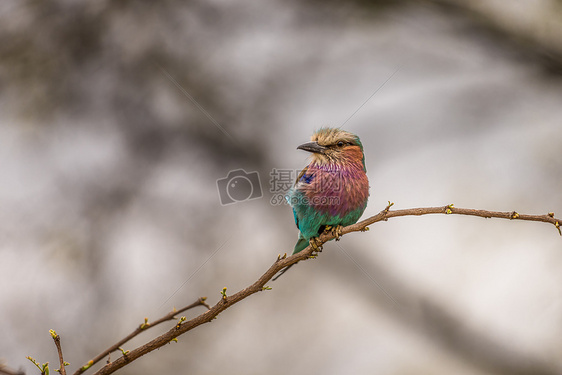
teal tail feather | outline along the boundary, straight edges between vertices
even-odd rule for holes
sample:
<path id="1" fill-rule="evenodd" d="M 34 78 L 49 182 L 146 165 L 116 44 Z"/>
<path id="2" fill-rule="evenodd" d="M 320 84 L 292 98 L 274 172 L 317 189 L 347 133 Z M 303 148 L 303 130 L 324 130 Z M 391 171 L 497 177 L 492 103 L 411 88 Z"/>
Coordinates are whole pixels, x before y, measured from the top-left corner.
<path id="1" fill-rule="evenodd" d="M 309 240 L 307 240 L 304 238 L 299 236 L 299 238 L 294 248 L 293 254 L 295 254 L 305 249 L 309 244 Z"/>

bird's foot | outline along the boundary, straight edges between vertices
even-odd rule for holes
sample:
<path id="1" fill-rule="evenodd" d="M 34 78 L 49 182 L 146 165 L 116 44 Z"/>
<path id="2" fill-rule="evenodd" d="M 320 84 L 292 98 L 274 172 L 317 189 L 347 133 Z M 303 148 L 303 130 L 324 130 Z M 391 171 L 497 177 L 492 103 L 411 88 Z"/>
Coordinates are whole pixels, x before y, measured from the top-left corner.
<path id="1" fill-rule="evenodd" d="M 339 225 L 337 225 L 332 231 L 335 236 L 335 240 L 338 242 L 343 234 L 343 226 Z"/>
<path id="2" fill-rule="evenodd" d="M 334 226 L 328 225 L 325 228 L 324 232 L 327 233 L 329 233 L 335 236 L 335 240 L 339 242 L 340 238 L 343 234 L 343 226 L 339 225 Z"/>
<path id="3" fill-rule="evenodd" d="M 309 243 L 313 250 L 313 252 L 322 252 L 323 247 L 321 241 L 316 237 L 314 237 L 310 239 Z"/>

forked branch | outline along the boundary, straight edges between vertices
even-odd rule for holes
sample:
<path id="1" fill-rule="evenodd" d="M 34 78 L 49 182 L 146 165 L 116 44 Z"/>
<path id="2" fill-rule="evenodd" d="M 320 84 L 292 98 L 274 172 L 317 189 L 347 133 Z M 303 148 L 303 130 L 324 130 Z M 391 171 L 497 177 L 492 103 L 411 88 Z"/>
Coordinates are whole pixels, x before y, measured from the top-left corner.
<path id="1" fill-rule="evenodd" d="M 112 373 L 140 357 L 167 344 L 181 335 L 203 324 L 211 321 L 229 307 L 258 292 L 271 289 L 266 284 L 278 272 L 286 267 L 306 259 L 313 257 L 314 250 L 310 245 L 302 251 L 289 257 L 280 255 L 269 269 L 251 285 L 232 295 L 227 295 L 225 287 L 220 293 L 222 299 L 207 311 L 189 321 L 182 317 L 174 327 L 162 335 L 131 351 L 123 352 L 123 356 L 99 369 L 94 375 L 107 375 Z M 346 234 L 352 232 L 368 230 L 368 226 L 380 221 L 385 221 L 391 218 L 402 216 L 418 216 L 432 214 L 452 214 L 476 216 L 487 218 L 500 218 L 512 220 L 533 221 L 553 224 L 561 236 L 560 219 L 555 218 L 553 213 L 542 215 L 534 215 L 520 214 L 514 211 L 508 212 L 501 212 L 460 208 L 456 208 L 452 205 L 439 207 L 416 208 L 390 211 L 393 204 L 389 202 L 388 206 L 378 214 L 352 225 L 343 228 L 339 234 Z M 320 246 L 326 242 L 335 238 L 337 234 L 332 231 L 321 234 L 316 243 Z M 95 358 L 106 356 L 109 351 L 116 350 L 120 347 L 118 343 Z M 73 375 L 78 375 L 85 371 L 84 367 Z"/>
<path id="2" fill-rule="evenodd" d="M 204 306 L 210 309 L 210 306 L 205 302 L 207 297 L 200 297 L 197 301 L 178 310 L 175 309 L 162 317 L 150 323 L 146 317 L 144 323 L 140 324 L 133 332 L 110 347 L 103 351 L 76 371 L 73 375 L 80 375 L 92 366 L 115 351 L 121 350 L 121 351 L 125 357 L 129 352 L 124 351 L 121 346 L 144 331 L 166 321 L 175 320 L 177 315 L 183 312 L 198 306 Z"/>

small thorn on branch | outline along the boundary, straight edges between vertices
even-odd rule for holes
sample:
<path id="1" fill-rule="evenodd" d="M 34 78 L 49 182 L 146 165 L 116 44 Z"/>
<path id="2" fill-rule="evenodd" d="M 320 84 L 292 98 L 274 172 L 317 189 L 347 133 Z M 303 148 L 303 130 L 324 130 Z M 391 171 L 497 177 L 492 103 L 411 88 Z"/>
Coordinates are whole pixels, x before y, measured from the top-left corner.
<path id="1" fill-rule="evenodd" d="M 282 254 L 284 255 L 278 254 L 278 258 L 277 258 L 276 262 L 280 262 L 279 261 L 286 258 L 287 257 L 287 253 Z"/>
<path id="2" fill-rule="evenodd" d="M 85 371 L 91 367 L 94 363 L 94 361 L 93 360 L 89 360 L 87 364 L 80 368 L 81 372 Z M 108 360 L 109 362 L 109 357 Z"/>
<path id="3" fill-rule="evenodd" d="M 392 206 L 394 205 L 394 202 L 388 201 L 388 204 L 383 211 L 385 213 L 383 214 L 387 214 Z"/>
<path id="4" fill-rule="evenodd" d="M 176 325 L 176 329 L 179 329 L 182 323 L 186 321 L 188 319 L 184 316 L 181 316 L 177 324 Z"/>
<path id="5" fill-rule="evenodd" d="M 150 326 L 150 323 L 148 323 L 148 317 L 145 317 L 144 319 L 144 323 L 142 323 L 139 327 L 141 330 L 146 328 Z"/>

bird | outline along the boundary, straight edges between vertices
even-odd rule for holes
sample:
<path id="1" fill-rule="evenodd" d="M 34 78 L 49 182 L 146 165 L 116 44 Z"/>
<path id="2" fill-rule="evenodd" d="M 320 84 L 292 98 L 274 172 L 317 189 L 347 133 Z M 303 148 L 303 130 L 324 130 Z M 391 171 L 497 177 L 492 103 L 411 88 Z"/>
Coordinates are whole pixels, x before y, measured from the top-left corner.
<path id="1" fill-rule="evenodd" d="M 292 253 L 295 254 L 305 249 L 309 244 L 319 250 L 315 239 L 326 230 L 334 230 L 337 240 L 341 234 L 341 227 L 356 223 L 366 208 L 369 195 L 369 186 L 362 143 L 357 135 L 339 128 L 322 127 L 313 133 L 311 141 L 300 145 L 296 148 L 312 153 L 310 163 L 299 173 L 294 184 L 285 197 L 287 201 L 292 207 L 295 223 L 299 231 L 299 237 Z M 273 280 L 277 279 L 293 265 L 283 269 Z"/>

